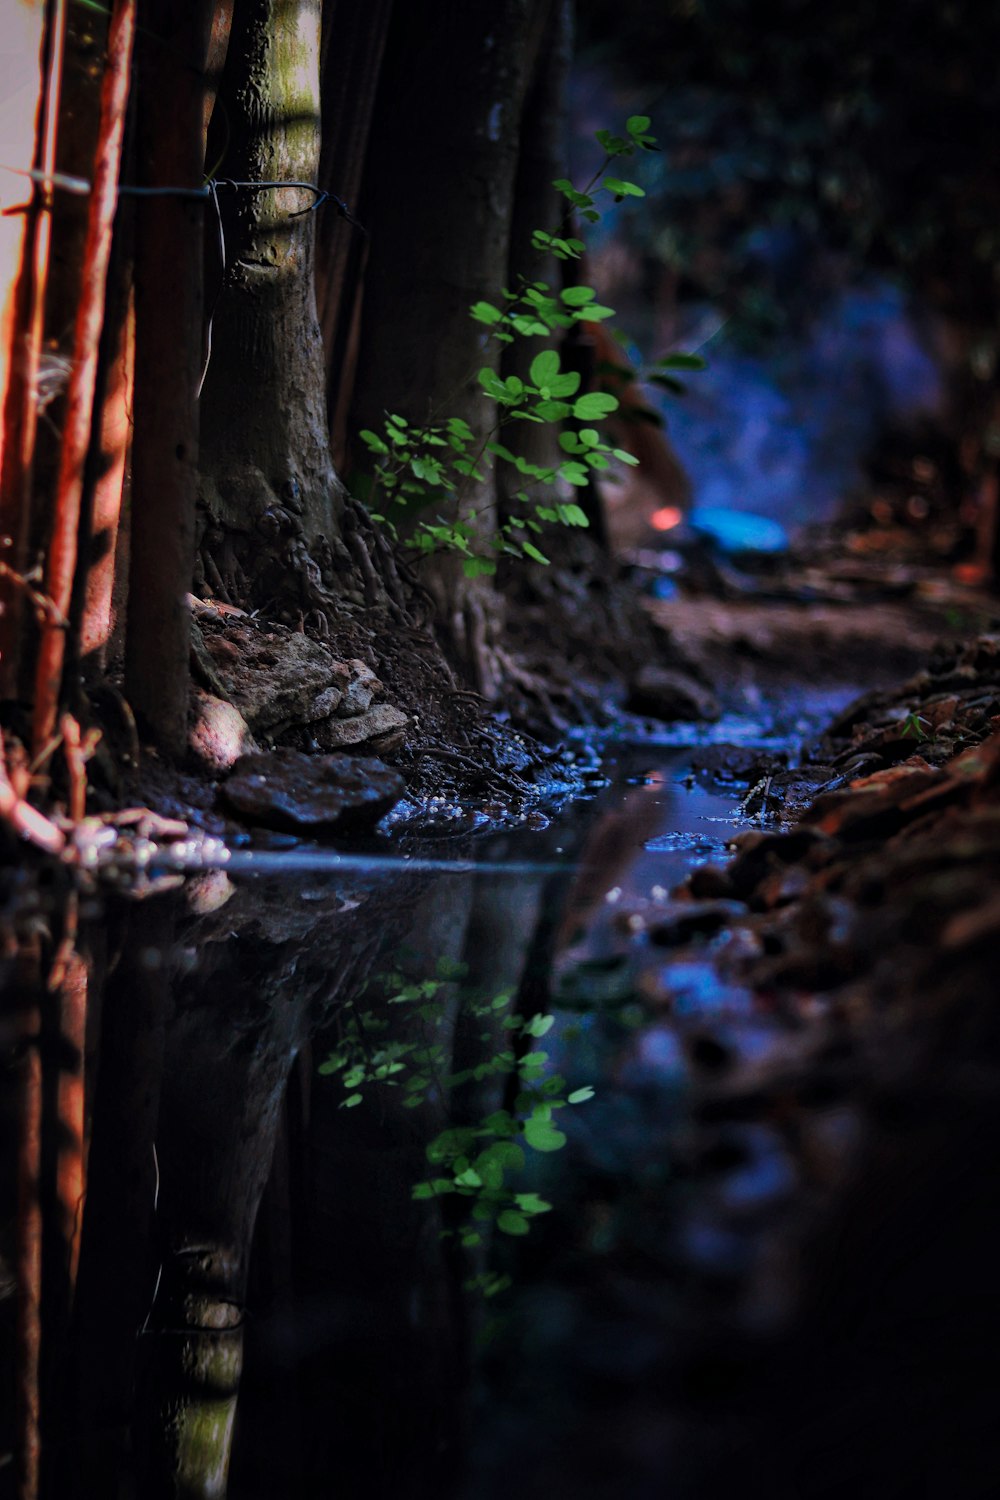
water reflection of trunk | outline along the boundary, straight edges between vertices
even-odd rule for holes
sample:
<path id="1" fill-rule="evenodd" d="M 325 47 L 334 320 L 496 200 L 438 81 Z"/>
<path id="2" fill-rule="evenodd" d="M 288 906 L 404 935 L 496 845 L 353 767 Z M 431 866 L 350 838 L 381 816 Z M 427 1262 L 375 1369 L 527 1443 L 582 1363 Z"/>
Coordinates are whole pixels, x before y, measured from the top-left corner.
<path id="1" fill-rule="evenodd" d="M 370 892 L 357 894 L 353 905 L 342 901 L 343 892 L 328 886 L 308 893 L 253 887 L 238 892 L 231 904 L 181 935 L 172 1017 L 167 1029 L 158 1128 L 160 1282 L 143 1347 L 140 1392 L 140 1489 L 144 1497 L 225 1495 L 238 1388 L 243 1362 L 244 1313 L 251 1242 L 259 1204 L 270 1172 L 289 1073 L 315 1013 L 349 998 L 363 980 L 385 934 L 385 912 Z"/>
<path id="2" fill-rule="evenodd" d="M 129 911 L 126 940 L 102 995 L 98 1085 L 95 1096 L 73 1333 L 69 1399 L 71 1413 L 55 1493 L 101 1497 L 119 1492 L 132 1410 L 137 1333 L 150 1306 L 156 1279 L 156 1262 L 150 1244 L 156 1189 L 155 1143 L 163 1060 L 164 1030 L 170 1004 L 169 974 L 163 958 L 172 944 L 176 916 L 169 905 L 155 901 Z"/>
<path id="3" fill-rule="evenodd" d="M 431 1095 L 420 1108 L 403 1108 L 400 1088 L 367 1088 L 361 1105 L 345 1111 L 340 1080 L 321 1077 L 293 1089 L 284 1145 L 262 1211 L 256 1264 L 270 1308 L 248 1332 L 249 1374 L 241 1401 L 231 1493 L 240 1497 L 274 1493 L 279 1482 L 296 1497 L 323 1493 L 335 1483 L 342 1496 L 418 1497 L 447 1494 L 462 1461 L 471 1381 L 471 1352 L 479 1305 L 462 1290 L 465 1279 L 480 1269 L 481 1252 L 466 1253 L 440 1232 L 455 1219 L 438 1202 L 414 1202 L 411 1187 L 428 1176 L 426 1145 L 449 1123 L 475 1120 L 499 1105 L 503 1078 Z M 375 993 L 360 1003 L 391 1018 L 393 1040 L 412 1039 L 425 1024 L 443 1042 L 455 1070 L 493 1056 L 504 1042 L 501 1011 L 485 1022 L 461 1008 L 461 996 L 472 990 L 491 996 L 517 990 L 540 918 L 543 881 L 478 878 L 445 877 L 426 888 L 396 949 L 383 948 L 382 972 L 401 965 L 421 978 L 433 975 L 441 958 L 466 965 L 465 978 L 440 990 L 440 1018 L 423 1024 L 410 1006 L 381 1004 Z M 315 1039 L 317 1060 L 339 1043 L 340 1028 L 333 1023 Z"/>
<path id="4" fill-rule="evenodd" d="M 412 1038 L 420 1027 L 446 1048 L 442 1072 L 476 1065 L 504 1045 L 503 1010 L 485 1018 L 460 1010 L 461 995 L 511 993 L 511 1003 L 537 1010 L 546 979 L 525 979 L 526 961 L 543 964 L 556 924 L 545 881 L 483 876 L 364 885 L 250 883 L 215 910 L 156 900 L 129 910 L 127 942 L 106 986 L 90 1174 L 69 1378 L 74 1408 L 56 1493 L 105 1496 L 129 1484 L 129 1424 L 134 1434 L 136 1493 L 146 1496 L 223 1496 L 235 1436 L 232 1495 L 323 1493 L 334 1475 L 344 1495 L 429 1495 L 445 1491 L 461 1460 L 477 1311 L 462 1283 L 483 1267 L 486 1245 L 468 1254 L 440 1233 L 456 1216 L 412 1197 L 413 1184 L 427 1176 L 426 1145 L 447 1123 L 475 1121 L 500 1103 L 502 1076 L 435 1091 L 416 1109 L 403 1109 L 401 1089 L 370 1088 L 360 1108 L 344 1110 L 339 1079 L 316 1077 L 316 1067 L 354 1005 L 389 1017 L 392 1038 Z M 358 1000 L 367 981 L 400 966 L 402 950 L 418 978 L 434 974 L 441 958 L 467 967 L 463 981 L 442 986 L 440 1013 L 428 1019 L 391 1003 L 392 983 Z M 251 1362 L 236 1415 L 246 1340 Z"/>
<path id="5" fill-rule="evenodd" d="M 445 1125 L 446 1104 L 432 1096 L 418 1109 L 402 1109 L 399 1088 L 367 1088 L 360 1107 L 343 1110 L 344 1091 L 338 1079 L 321 1077 L 293 1091 L 287 1137 L 291 1148 L 270 1186 L 261 1228 L 272 1262 L 257 1261 L 272 1303 L 251 1334 L 251 1369 L 240 1416 L 233 1490 L 239 1496 L 274 1493 L 279 1480 L 289 1494 L 312 1495 L 334 1484 L 342 1495 L 417 1494 L 413 1487 L 432 1475 L 435 1492 L 444 1483 L 456 1449 L 460 1389 L 454 1290 L 438 1236 L 439 1216 L 411 1198 L 411 1185 L 425 1175 L 425 1146 Z M 461 958 L 469 904 L 468 884 L 449 877 L 426 887 L 397 943 L 384 945 L 379 971 L 396 968 L 402 950 L 421 950 L 432 973 L 437 957 Z M 377 988 L 356 1009 L 376 1009 L 391 1017 L 393 1039 L 413 1038 L 424 1026 L 409 1006 L 382 1005 Z M 287 1415 L 291 1389 L 298 1409 L 298 1442 L 282 1444 L 273 1419 L 275 1405 Z M 331 1017 L 314 1042 L 317 1061 L 337 1045 L 348 1009 Z M 443 996 L 443 1018 L 433 1031 L 451 1028 L 450 997 Z M 291 1223 L 292 1244 L 281 1245 L 283 1225 Z M 280 1264 L 281 1251 L 291 1256 L 292 1264 Z"/>

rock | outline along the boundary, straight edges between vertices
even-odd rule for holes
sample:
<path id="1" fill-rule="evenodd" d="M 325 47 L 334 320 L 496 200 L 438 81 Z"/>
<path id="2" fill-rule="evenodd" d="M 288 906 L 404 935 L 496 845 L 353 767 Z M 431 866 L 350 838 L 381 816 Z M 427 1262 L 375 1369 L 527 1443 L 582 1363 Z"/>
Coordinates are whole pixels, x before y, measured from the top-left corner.
<path id="1" fill-rule="evenodd" d="M 244 717 L 234 705 L 195 687 L 192 692 L 188 734 L 188 747 L 201 764 L 211 771 L 220 772 L 229 770 L 241 756 L 254 752 L 259 748 Z"/>
<path id="2" fill-rule="evenodd" d="M 272 829 L 319 833 L 373 825 L 401 799 L 405 789 L 402 777 L 378 760 L 342 755 L 310 755 L 286 748 L 241 758 L 218 794 L 227 807 L 248 822 Z"/>
<path id="3" fill-rule="evenodd" d="M 235 892 L 235 887 L 223 869 L 208 870 L 189 878 L 185 883 L 184 890 L 186 903 L 192 913 L 202 916 L 207 915 L 219 909 L 229 901 Z"/>
<path id="4" fill-rule="evenodd" d="M 383 704 L 374 706 L 364 713 L 348 718 L 332 718 L 310 727 L 310 732 L 316 744 L 323 750 L 344 749 L 362 744 L 385 751 L 397 748 L 402 744 L 410 721 L 407 715 L 399 709 L 390 705 Z"/>
<path id="5" fill-rule="evenodd" d="M 248 618 L 230 617 L 214 629 L 208 616 L 200 619 L 205 650 L 228 694 L 255 734 L 276 734 L 287 725 L 324 719 L 337 709 L 352 677 L 350 666 L 335 659 L 326 646 L 302 634 L 274 624 L 263 627 Z"/>
<path id="6" fill-rule="evenodd" d="M 656 921 L 649 926 L 649 940 L 656 945 L 670 947 L 686 944 L 696 937 L 709 936 L 745 916 L 748 910 L 743 902 L 723 899 L 675 903 Z"/>
<path id="7" fill-rule="evenodd" d="M 640 670 L 631 683 L 626 706 L 630 711 L 666 722 L 680 720 L 691 721 L 719 719 L 721 710 L 713 694 L 693 679 L 682 673 L 653 666 L 646 666 Z"/>
<path id="8" fill-rule="evenodd" d="M 350 679 L 343 693 L 342 700 L 337 708 L 337 718 L 344 719 L 357 716 L 366 713 L 375 698 L 385 690 L 373 671 L 363 662 L 353 658 L 348 664 L 350 671 Z"/>
<path id="9" fill-rule="evenodd" d="M 787 764 L 787 752 L 772 754 L 752 745 L 741 745 L 724 742 L 693 749 L 691 757 L 692 768 L 718 784 L 729 785 L 737 782 L 753 786 L 763 778 L 785 768 Z"/>

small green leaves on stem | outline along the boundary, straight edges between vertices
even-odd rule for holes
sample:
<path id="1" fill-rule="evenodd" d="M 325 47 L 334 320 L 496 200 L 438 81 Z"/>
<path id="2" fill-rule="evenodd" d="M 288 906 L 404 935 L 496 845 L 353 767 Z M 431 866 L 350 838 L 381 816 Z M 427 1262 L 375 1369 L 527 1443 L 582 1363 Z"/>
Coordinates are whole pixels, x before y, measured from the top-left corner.
<path id="1" fill-rule="evenodd" d="M 618 398 L 604 390 L 580 392 L 581 375 L 562 368 L 560 350 L 550 344 L 532 357 L 528 379 L 498 373 L 495 360 L 478 370 L 478 385 L 496 408 L 496 424 L 489 433 L 477 436 L 463 418 L 452 417 L 417 428 L 397 414 L 387 414 L 382 434 L 366 428 L 359 435 L 373 459 L 373 473 L 362 476 L 357 492 L 393 533 L 404 508 L 419 514 L 408 541 L 418 552 L 452 551 L 461 554 L 467 578 L 494 575 L 500 556 L 527 558 L 544 566 L 549 561 L 536 541 L 522 533 L 539 536 L 545 526 L 584 527 L 589 523 L 582 507 L 558 500 L 558 484 L 582 488 L 615 461 L 629 466 L 638 461 L 625 450 L 603 443 L 597 428 L 561 431 L 558 440 L 566 458 L 550 469 L 531 463 L 499 440 L 503 428 L 514 421 L 551 424 L 604 422 L 620 408 Z M 518 339 L 558 339 L 579 323 L 597 323 L 614 317 L 614 310 L 598 302 L 596 289 L 582 284 L 553 289 L 546 281 L 523 279 L 516 288 L 501 287 L 492 300 L 481 299 L 470 306 L 470 316 L 483 327 L 484 344 L 509 344 Z M 596 132 L 607 159 L 582 190 L 563 177 L 553 183 L 575 215 L 590 223 L 600 220 L 599 195 L 606 192 L 616 201 L 645 196 L 642 187 L 615 175 L 601 177 L 610 160 L 656 149 L 648 115 L 629 116 L 624 135 Z M 510 515 L 493 535 L 485 537 L 467 514 L 471 486 L 484 484 L 494 463 L 510 463 L 533 489 L 516 491 L 523 512 Z M 531 239 L 535 250 L 565 262 L 580 258 L 585 244 L 567 233 L 536 229 Z M 670 371 L 703 369 L 706 363 L 697 355 L 677 353 L 662 358 L 647 379 L 678 394 L 685 389 Z M 633 372 L 623 366 L 621 376 L 630 381 Z"/>
<path id="2" fill-rule="evenodd" d="M 418 1108 L 430 1100 L 444 1102 L 454 1089 L 494 1077 L 516 1076 L 517 1092 L 513 1108 L 496 1109 L 475 1123 L 446 1126 L 425 1147 L 430 1174 L 411 1189 L 413 1198 L 424 1202 L 447 1196 L 469 1199 L 469 1219 L 456 1231 L 466 1248 L 479 1243 L 490 1225 L 514 1237 L 528 1233 L 531 1218 L 550 1211 L 552 1205 L 533 1191 L 520 1191 L 508 1180 L 525 1170 L 528 1151 L 546 1155 L 566 1145 L 567 1136 L 554 1122 L 555 1111 L 586 1102 L 595 1094 L 589 1084 L 568 1092 L 565 1079 L 550 1069 L 548 1053 L 534 1045 L 555 1028 L 555 1016 L 539 1012 L 527 1017 L 511 1013 L 511 993 L 465 999 L 465 1014 L 484 1021 L 483 1041 L 492 1043 L 477 1064 L 456 1072 L 450 1071 L 449 1001 L 452 984 L 463 976 L 463 968 L 442 959 L 433 978 L 408 983 L 398 972 L 384 977 L 380 984 L 382 1007 L 378 1010 L 351 1011 L 342 1028 L 340 1044 L 318 1068 L 323 1076 L 338 1076 L 346 1094 L 340 1107 L 357 1108 L 372 1085 L 399 1090 L 404 1108 Z M 408 1005 L 414 1025 L 404 1028 L 389 1022 L 387 1007 Z"/>

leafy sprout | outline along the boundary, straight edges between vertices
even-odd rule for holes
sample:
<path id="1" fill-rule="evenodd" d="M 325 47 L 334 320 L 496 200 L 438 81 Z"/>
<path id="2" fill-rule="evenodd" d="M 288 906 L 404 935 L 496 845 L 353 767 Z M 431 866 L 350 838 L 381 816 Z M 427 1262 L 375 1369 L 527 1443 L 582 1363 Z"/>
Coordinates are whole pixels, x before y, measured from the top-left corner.
<path id="1" fill-rule="evenodd" d="M 539 541 L 546 526 L 586 528 L 590 521 L 581 505 L 558 501 L 560 486 L 587 488 L 596 472 L 638 462 L 630 453 L 605 441 L 597 427 L 561 430 L 558 441 L 564 455 L 552 468 L 532 463 L 501 439 L 515 421 L 552 424 L 605 422 L 619 409 L 619 398 L 605 390 L 581 391 L 581 374 L 563 368 L 559 349 L 550 342 L 531 361 L 528 381 L 484 366 L 475 378 L 497 409 L 494 427 L 479 438 L 463 419 L 451 416 L 416 428 L 399 415 L 387 414 L 382 432 L 366 429 L 359 434 L 375 463 L 361 494 L 376 518 L 394 527 L 394 519 L 405 508 L 419 515 L 408 541 L 420 553 L 448 550 L 460 554 L 467 577 L 494 574 L 502 555 L 548 564 Z M 600 303 L 595 288 L 583 284 L 554 289 L 545 281 L 524 279 L 516 289 L 502 288 L 494 301 L 479 300 L 470 307 L 470 316 L 483 327 L 487 343 L 509 344 L 518 339 L 558 340 L 576 325 L 613 319 L 615 310 Z M 585 247 L 566 227 L 573 216 L 593 224 L 601 219 L 600 195 L 617 201 L 645 196 L 641 186 L 604 171 L 613 160 L 658 149 L 646 115 L 633 115 L 626 120 L 624 136 L 601 129 L 595 135 L 606 156 L 602 165 L 583 189 L 563 177 L 552 184 L 567 201 L 566 222 L 555 231 L 534 230 L 532 247 L 562 261 L 579 260 Z M 466 507 L 471 487 L 484 482 L 490 469 L 497 464 L 512 465 L 524 487 L 514 492 L 521 511 L 506 518 L 492 535 L 483 537 Z M 693 354 L 674 354 L 661 361 L 650 379 L 676 392 L 684 389 L 668 371 L 704 369 L 705 361 Z"/>

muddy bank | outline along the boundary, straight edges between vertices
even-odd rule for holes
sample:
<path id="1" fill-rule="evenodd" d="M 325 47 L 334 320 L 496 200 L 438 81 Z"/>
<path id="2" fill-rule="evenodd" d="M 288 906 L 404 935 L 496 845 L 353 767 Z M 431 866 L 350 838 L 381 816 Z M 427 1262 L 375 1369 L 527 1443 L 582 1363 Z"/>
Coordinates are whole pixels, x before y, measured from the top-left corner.
<path id="1" fill-rule="evenodd" d="M 632 1150 L 612 1174 L 608 1165 L 622 1145 L 581 1137 L 574 1223 L 562 1276 L 533 1259 L 534 1293 L 519 1307 L 516 1337 L 531 1345 L 536 1372 L 516 1379 L 509 1348 L 496 1354 L 498 1377 L 548 1412 L 548 1431 L 530 1446 L 532 1496 L 568 1482 L 577 1494 L 698 1497 L 728 1490 L 780 1499 L 992 1495 L 1000 1482 L 992 1419 L 992 1383 L 981 1379 L 1000 1328 L 995 1286 L 1000 1057 L 995 970 L 1000 906 L 1000 641 L 990 636 L 944 650 L 901 688 L 864 696 L 835 719 L 801 767 L 783 771 L 747 755 L 703 754 L 702 776 L 743 785 L 758 827 L 738 835 L 729 863 L 703 863 L 675 893 L 616 907 L 620 955 L 576 969 L 575 988 L 604 995 L 604 1028 L 617 1035 L 618 1077 L 648 1080 L 645 1123 L 630 1121 Z M 468 1493 L 498 1464 L 497 1495 L 511 1471 L 491 1450 Z M 671 1126 L 671 1097 L 683 1104 Z"/>

